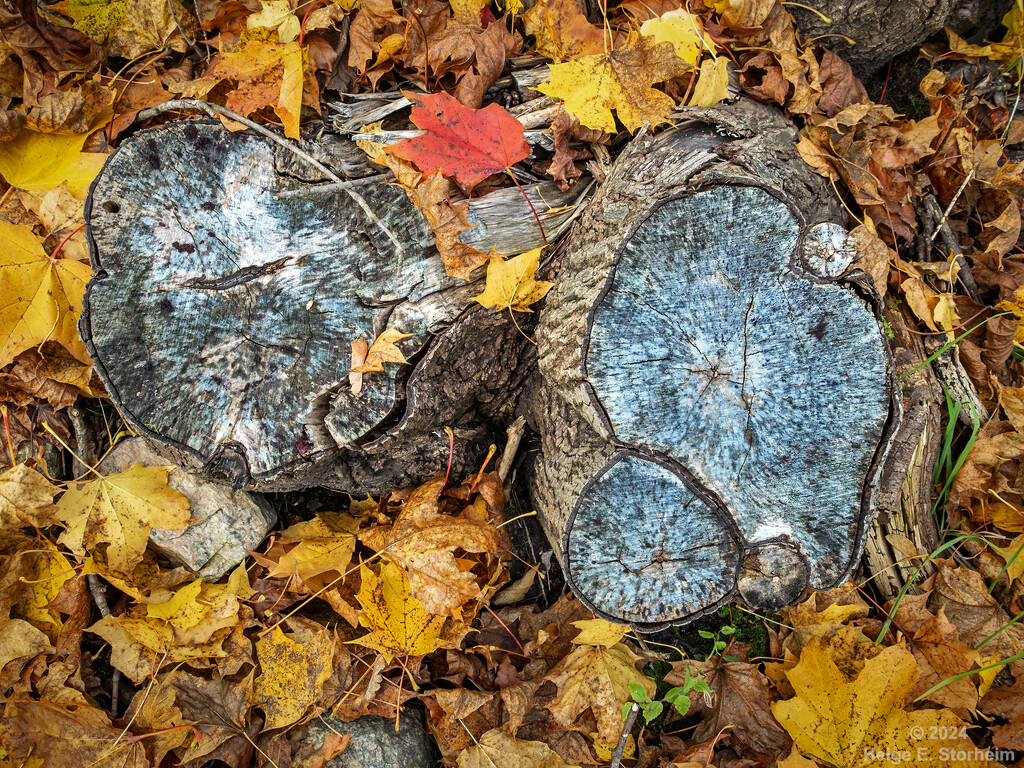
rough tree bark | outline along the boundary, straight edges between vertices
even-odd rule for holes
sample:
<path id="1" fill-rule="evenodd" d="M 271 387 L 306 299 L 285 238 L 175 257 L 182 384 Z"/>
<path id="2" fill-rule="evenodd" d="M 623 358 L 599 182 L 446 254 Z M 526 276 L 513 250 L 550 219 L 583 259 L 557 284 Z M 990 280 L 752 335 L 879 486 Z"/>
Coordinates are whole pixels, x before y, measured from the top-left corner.
<path id="1" fill-rule="evenodd" d="M 769 109 L 745 101 L 731 108 L 692 110 L 693 121 L 655 139 L 641 135 L 618 158 L 609 177 L 563 245 L 558 279 L 541 314 L 537 331 L 539 372 L 527 402 L 528 415 L 543 442 L 531 485 L 538 511 L 576 594 L 601 615 L 643 627 L 685 621 L 736 598 L 762 610 L 777 610 L 810 588 L 825 589 L 845 580 L 858 563 L 876 503 L 880 472 L 899 413 L 888 351 L 866 275 L 841 275 L 856 254 L 845 242 L 845 215 L 822 182 L 795 155 L 793 127 Z"/>
<path id="2" fill-rule="evenodd" d="M 818 13 L 790 3 L 786 8 L 794 15 L 803 36 L 814 38 L 846 59 L 859 77 L 865 79 L 896 56 L 917 46 L 947 26 L 963 36 L 977 30 L 986 35 L 998 27 L 999 21 L 1012 4 L 1012 0 L 891 0 L 885 3 L 874 0 L 808 0 L 804 4 Z"/>
<path id="3" fill-rule="evenodd" d="M 374 494 L 409 484 L 446 468 L 450 448 L 445 426 L 454 429 L 454 469 L 461 472 L 477 461 L 509 415 L 529 345 L 507 315 L 470 308 L 469 298 L 481 288 L 446 276 L 427 225 L 399 187 L 378 183 L 358 187 L 358 200 L 344 191 L 318 192 L 296 175 L 294 159 L 262 136 L 228 132 L 215 123 L 189 120 L 138 133 L 111 155 L 91 191 L 85 214 L 95 276 L 88 288 L 81 332 L 112 400 L 128 423 L 181 464 L 241 487 L 275 491 L 315 485 Z M 385 364 L 385 373 L 366 373 L 357 393 L 349 378 L 352 340 L 372 341 L 388 328 L 411 335 L 398 343 L 411 365 Z M 537 235 L 524 200 L 520 217 L 511 196 L 500 209 L 478 208 L 470 215 L 482 222 L 474 236 L 497 241 L 515 236 L 529 248 Z M 569 201 L 552 186 L 530 193 L 556 206 Z M 309 194 L 290 196 L 279 193 L 304 188 Z"/>

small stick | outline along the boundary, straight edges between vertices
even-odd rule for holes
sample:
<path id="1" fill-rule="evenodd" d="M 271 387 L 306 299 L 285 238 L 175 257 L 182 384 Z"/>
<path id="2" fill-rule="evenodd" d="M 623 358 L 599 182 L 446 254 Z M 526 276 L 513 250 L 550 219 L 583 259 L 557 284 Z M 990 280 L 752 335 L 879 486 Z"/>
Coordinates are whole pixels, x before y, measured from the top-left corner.
<path id="1" fill-rule="evenodd" d="M 617 745 L 611 756 L 610 768 L 619 768 L 621 762 L 628 737 L 636 721 L 639 710 L 638 703 L 633 703 L 625 721 L 622 732 Z"/>
<path id="2" fill-rule="evenodd" d="M 218 114 L 240 123 L 282 146 L 300 158 L 338 184 L 343 184 L 344 180 L 329 168 L 296 145 L 263 126 L 219 105 L 196 99 L 180 99 L 166 102 L 150 109 L 140 112 L 136 118 L 140 123 L 165 112 L 178 109 L 196 109 L 213 118 Z M 396 247 L 400 260 L 404 258 L 405 252 L 399 240 L 383 223 L 372 210 L 363 197 L 349 188 L 342 189 L 355 201 L 371 221 L 383 231 Z"/>
<path id="3" fill-rule="evenodd" d="M 78 449 L 77 455 L 73 454 L 73 475 L 76 479 L 88 473 L 95 463 L 94 459 L 95 453 L 95 442 L 87 426 L 84 411 L 77 402 L 67 410 L 74 432 Z"/>
<path id="4" fill-rule="evenodd" d="M 955 257 L 959 268 L 957 277 L 961 282 L 969 295 L 974 301 L 979 302 L 980 289 L 967 262 L 962 253 L 958 239 L 948 223 L 949 209 L 944 213 L 934 195 L 930 193 L 925 197 L 925 205 L 937 225 L 931 237 L 932 242 L 937 234 L 941 234 L 944 243 Z"/>
<path id="5" fill-rule="evenodd" d="M 109 616 L 111 612 L 105 597 L 104 587 L 97 576 L 89 573 L 86 577 L 88 586 L 97 607 L 103 617 Z M 120 670 L 113 669 L 110 711 L 112 718 L 117 718 L 120 677 Z"/>
<path id="6" fill-rule="evenodd" d="M 507 482 L 516 455 L 521 441 L 525 431 L 526 422 L 524 417 L 518 416 L 507 431 L 507 440 L 505 449 L 502 455 L 498 469 L 498 474 L 503 483 Z"/>

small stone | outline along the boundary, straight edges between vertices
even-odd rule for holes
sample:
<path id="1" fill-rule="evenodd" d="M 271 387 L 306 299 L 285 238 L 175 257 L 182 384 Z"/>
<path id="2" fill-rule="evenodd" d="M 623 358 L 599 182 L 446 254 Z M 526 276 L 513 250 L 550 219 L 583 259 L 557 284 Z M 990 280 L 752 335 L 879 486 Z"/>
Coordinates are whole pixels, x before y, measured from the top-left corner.
<path id="1" fill-rule="evenodd" d="M 439 764 L 431 739 L 427 732 L 422 711 L 414 709 L 402 710 L 397 733 L 393 721 L 385 717 L 369 715 L 348 723 L 330 716 L 311 720 L 303 741 L 317 749 L 322 747 L 325 736 L 329 731 L 340 734 L 349 734 L 351 740 L 347 748 L 339 755 L 327 762 L 323 768 L 436 768 Z"/>
<path id="2" fill-rule="evenodd" d="M 156 551 L 176 564 L 184 566 L 206 580 L 215 581 L 230 571 L 246 557 L 247 550 L 254 550 L 277 521 L 277 515 L 269 502 L 259 494 L 236 490 L 213 483 L 176 466 L 168 477 L 168 485 L 189 498 L 191 516 L 196 522 L 184 530 L 151 529 L 150 541 Z M 147 466 L 167 466 L 175 463 L 161 456 L 144 438 L 135 437 L 118 444 L 98 467 L 105 475 L 127 470 L 136 464 Z"/>

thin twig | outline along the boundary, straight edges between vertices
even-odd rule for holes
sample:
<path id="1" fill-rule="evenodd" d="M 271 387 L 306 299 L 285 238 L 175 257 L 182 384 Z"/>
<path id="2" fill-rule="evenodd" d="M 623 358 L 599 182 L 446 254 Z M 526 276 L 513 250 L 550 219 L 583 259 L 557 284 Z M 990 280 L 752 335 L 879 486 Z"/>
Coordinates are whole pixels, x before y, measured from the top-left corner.
<path id="1" fill-rule="evenodd" d="M 72 454 L 73 466 L 73 476 L 78 479 L 90 471 L 95 466 L 95 441 L 88 428 L 84 411 L 77 402 L 66 411 L 73 428 L 77 446 L 77 454 Z"/>
<path id="2" fill-rule="evenodd" d="M 178 109 L 194 109 L 202 111 L 212 117 L 220 115 L 240 123 L 262 135 L 288 150 L 325 175 L 337 184 L 343 184 L 344 180 L 333 171 L 292 142 L 261 125 L 219 105 L 196 99 L 181 99 L 170 101 L 139 113 L 137 120 L 141 122 L 167 111 Z M 373 211 L 362 196 L 349 188 L 342 188 L 363 211 L 371 221 L 383 231 L 396 247 L 400 260 L 404 258 L 404 249 L 397 236 L 389 230 Z"/>
<path id="3" fill-rule="evenodd" d="M 624 752 L 628 737 L 636 721 L 639 711 L 639 707 L 637 703 L 633 703 L 628 713 L 617 745 L 611 756 L 610 768 L 619 768 Z"/>
<path id="4" fill-rule="evenodd" d="M 498 474 L 503 483 L 507 481 L 510 472 L 521 441 L 525 431 L 526 420 L 520 415 L 507 430 L 507 437 L 506 446 L 501 458 L 498 470 Z"/>
<path id="5" fill-rule="evenodd" d="M 958 239 L 948 223 L 949 209 L 944 213 L 934 195 L 930 193 L 925 196 L 925 206 L 928 212 L 935 221 L 936 228 L 931 237 L 932 242 L 937 234 L 941 234 L 945 245 L 951 252 L 958 266 L 958 272 L 957 277 L 965 288 L 969 296 L 976 302 L 980 303 L 979 295 L 980 289 L 966 260 L 963 255 Z"/>
<path id="6" fill-rule="evenodd" d="M 355 179 L 339 183 L 335 183 L 304 187 L 292 190 L 285 190 L 273 196 L 275 200 L 302 197 L 322 192 L 332 192 L 346 189 L 366 184 L 375 183 L 389 179 L 389 174 L 385 173 Z"/>
<path id="7" fill-rule="evenodd" d="M 975 173 L 976 167 L 972 167 L 946 209 L 942 214 L 941 218 L 937 223 L 937 228 L 933 233 L 931 239 L 933 242 L 944 226 L 948 226 L 946 222 L 952 210 L 966 187 L 972 179 Z"/>
<path id="8" fill-rule="evenodd" d="M 97 607 L 103 617 L 109 616 L 111 612 L 105 596 L 105 587 L 96 575 L 89 573 L 86 577 L 88 586 Z M 112 677 L 110 713 L 113 718 L 117 717 L 120 677 L 120 671 L 114 668 Z"/>

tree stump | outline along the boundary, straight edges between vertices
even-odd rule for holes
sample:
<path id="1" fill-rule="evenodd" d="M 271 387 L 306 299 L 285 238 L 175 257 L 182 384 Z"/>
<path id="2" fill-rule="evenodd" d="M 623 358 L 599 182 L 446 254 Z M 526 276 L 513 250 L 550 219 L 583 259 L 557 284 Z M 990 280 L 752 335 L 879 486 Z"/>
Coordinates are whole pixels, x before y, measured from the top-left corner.
<path id="1" fill-rule="evenodd" d="M 867 276 L 842 275 L 855 255 L 845 238 L 845 215 L 822 183 L 796 156 L 793 127 L 762 106 L 744 102 L 729 108 L 689 110 L 692 120 L 655 140 L 642 135 L 619 157 L 605 183 L 564 244 L 556 286 L 549 295 L 537 329 L 539 373 L 528 401 L 528 414 L 542 441 L 531 485 L 538 512 L 576 594 L 601 616 L 647 628 L 686 621 L 737 598 L 756 609 L 774 611 L 798 598 L 807 587 L 824 590 L 846 579 L 858 562 L 875 505 L 880 471 L 899 412 L 887 348 Z"/>
<path id="2" fill-rule="evenodd" d="M 95 277 L 88 287 L 81 328 L 97 371 L 124 420 L 180 464 L 237 486 L 269 491 L 320 485 L 341 490 L 378 493 L 415 482 L 446 467 L 451 452 L 456 472 L 475 464 L 510 411 L 526 342 L 507 316 L 470 308 L 469 298 L 481 288 L 447 276 L 426 223 L 399 187 L 379 183 L 359 186 L 357 199 L 343 191 L 317 192 L 274 160 L 287 151 L 260 135 L 228 132 L 212 121 L 185 121 L 139 132 L 111 155 L 93 187 L 85 211 Z M 384 373 L 364 373 L 360 390 L 350 380 L 353 340 L 371 342 L 388 329 L 410 335 L 397 344 L 411 364 L 384 363 Z M 295 188 L 310 191 L 300 197 L 279 194 Z M 445 426 L 454 429 L 454 448 L 450 448 Z"/>

